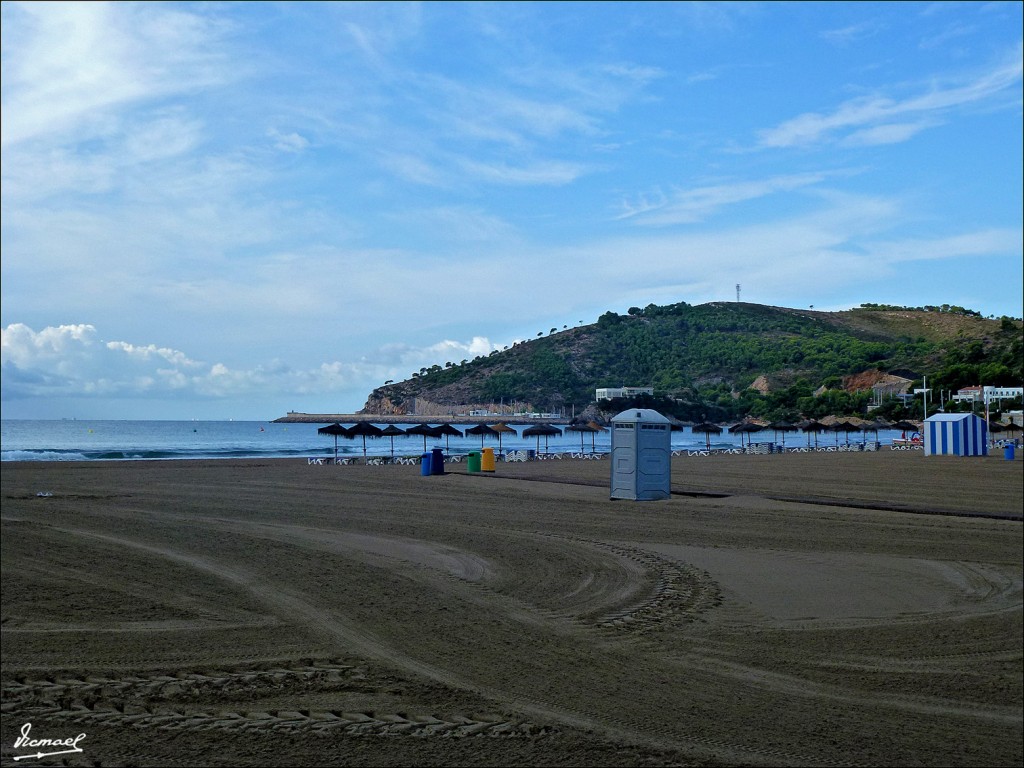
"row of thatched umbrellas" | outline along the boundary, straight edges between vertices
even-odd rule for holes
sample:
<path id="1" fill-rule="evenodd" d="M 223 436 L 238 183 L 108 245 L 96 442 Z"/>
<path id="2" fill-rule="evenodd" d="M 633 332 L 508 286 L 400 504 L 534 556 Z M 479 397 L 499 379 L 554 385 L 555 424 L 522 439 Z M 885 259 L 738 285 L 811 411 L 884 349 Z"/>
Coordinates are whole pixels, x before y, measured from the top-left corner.
<path id="1" fill-rule="evenodd" d="M 814 437 L 816 447 L 819 432 L 830 431 L 836 432 L 836 444 L 840 432 L 845 432 L 849 444 L 849 432 L 865 432 L 876 432 L 885 429 L 910 430 L 918 430 L 918 425 L 908 421 L 900 421 L 892 424 L 883 420 L 858 424 L 848 421 L 837 420 L 829 425 L 815 420 L 805 420 L 794 423 L 779 421 L 764 425 L 749 421 L 743 421 L 728 428 L 730 434 L 741 434 L 741 444 L 745 433 L 749 445 L 751 433 L 772 430 L 777 438 L 781 433 L 784 446 L 786 432 L 802 431 L 806 433 L 809 447 L 812 433 Z M 712 423 L 704 422 L 690 428 L 695 433 L 704 433 L 710 449 L 710 434 L 721 434 L 723 427 Z"/>
<path id="2" fill-rule="evenodd" d="M 333 435 L 335 439 L 335 459 L 337 459 L 337 440 L 339 436 L 351 439 L 362 436 L 364 458 L 367 454 L 366 437 L 391 437 L 391 455 L 394 456 L 394 436 L 418 435 L 423 437 L 425 452 L 427 438 L 446 437 L 446 449 L 449 436 L 480 435 L 482 448 L 485 436 L 497 437 L 500 452 L 502 434 L 517 434 L 515 429 L 501 422 L 493 425 L 479 424 L 461 431 L 447 422 L 435 427 L 420 423 L 406 430 L 393 425 L 380 428 L 369 422 L 358 422 L 349 428 L 336 423 L 318 429 L 318 434 Z M 764 425 L 747 420 L 728 427 L 729 434 L 741 434 L 741 445 L 745 433 L 749 445 L 753 433 L 772 430 L 777 438 L 781 433 L 783 446 L 786 432 L 802 431 L 806 433 L 809 447 L 812 433 L 816 448 L 819 432 L 830 431 L 835 432 L 837 445 L 840 432 L 845 432 L 848 445 L 850 432 L 865 432 L 876 432 L 886 429 L 918 431 L 919 425 L 909 421 L 888 422 L 881 420 L 860 424 L 839 420 L 827 424 L 812 419 L 793 423 L 779 421 Z M 550 424 L 540 423 L 524 428 L 521 437 L 537 437 L 537 451 L 540 452 L 540 438 L 544 437 L 546 450 L 550 436 L 562 436 L 562 429 Z M 582 452 L 584 434 L 590 433 L 592 437 L 592 450 L 595 450 L 595 435 L 607 428 L 595 422 L 570 424 L 566 429 L 580 433 Z M 692 432 L 705 434 L 708 448 L 712 434 L 721 434 L 725 428 L 708 421 L 691 426 Z M 1004 429 L 994 421 L 989 427 L 994 432 Z M 672 428 L 681 429 L 682 423 L 674 423 Z"/>
<path id="3" fill-rule="evenodd" d="M 502 435 L 507 433 L 518 434 L 515 429 L 503 423 L 498 423 L 493 425 L 481 424 L 470 427 L 463 432 L 448 423 L 443 423 L 436 427 L 425 424 L 416 425 L 405 430 L 392 424 L 381 428 L 369 422 L 356 422 L 352 427 L 346 427 L 339 423 L 334 423 L 318 429 L 318 434 L 333 436 L 335 443 L 335 459 L 337 460 L 338 437 L 353 439 L 362 436 L 364 459 L 367 454 L 366 437 L 391 437 L 391 454 L 394 455 L 394 437 L 399 436 L 418 435 L 423 437 L 424 451 L 426 451 L 426 438 L 446 437 L 446 449 L 449 436 L 480 435 L 482 448 L 486 436 L 497 437 L 500 452 Z M 544 437 L 546 449 L 550 436 L 562 436 L 562 430 L 550 424 L 542 423 L 529 426 L 523 430 L 522 437 L 537 437 L 538 453 L 540 437 Z M 583 433 L 592 433 L 592 451 L 594 447 L 594 434 L 607 429 L 593 421 L 585 424 L 573 424 L 568 426 L 566 430 L 579 432 L 581 437 L 581 452 L 583 449 Z"/>

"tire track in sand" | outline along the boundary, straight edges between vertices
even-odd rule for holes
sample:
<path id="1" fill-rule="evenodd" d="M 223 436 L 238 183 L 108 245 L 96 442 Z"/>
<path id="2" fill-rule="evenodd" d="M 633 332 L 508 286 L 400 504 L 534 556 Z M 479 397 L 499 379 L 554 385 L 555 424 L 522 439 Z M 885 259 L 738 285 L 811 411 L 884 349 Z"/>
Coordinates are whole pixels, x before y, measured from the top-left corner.
<path id="1" fill-rule="evenodd" d="M 838 764 L 831 760 L 792 753 L 769 748 L 755 748 L 716 739 L 666 732 L 662 726 L 651 722 L 640 714 L 610 717 L 596 713 L 570 711 L 548 703 L 507 691 L 485 689 L 455 672 L 425 663 L 387 645 L 372 633 L 343 619 L 327 608 L 310 603 L 302 594 L 268 581 L 255 572 L 243 568 L 233 567 L 206 557 L 108 534 L 61 526 L 62 531 L 70 535 L 103 540 L 177 562 L 215 576 L 248 592 L 277 616 L 295 622 L 311 634 L 336 643 L 340 641 L 346 651 L 389 663 L 433 681 L 503 701 L 523 713 L 579 730 L 603 733 L 613 738 L 659 748 L 682 749 L 711 755 L 714 759 L 769 765 L 785 764 L 828 765 Z M 154 713 L 140 713 L 149 726 L 190 721 L 191 713 L 171 713 L 158 716 Z M 102 717 L 127 716 L 115 711 Z M 77 715 L 89 718 L 88 710 Z M 198 718 L 203 723 L 209 725 L 207 718 Z"/>

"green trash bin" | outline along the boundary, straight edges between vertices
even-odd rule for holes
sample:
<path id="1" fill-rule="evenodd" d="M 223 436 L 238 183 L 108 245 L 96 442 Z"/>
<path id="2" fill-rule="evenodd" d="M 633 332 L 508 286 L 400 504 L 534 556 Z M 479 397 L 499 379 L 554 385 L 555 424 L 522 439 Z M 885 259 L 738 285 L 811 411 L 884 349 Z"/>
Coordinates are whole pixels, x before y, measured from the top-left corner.
<path id="1" fill-rule="evenodd" d="M 481 470 L 481 456 L 480 452 L 475 451 L 468 453 L 467 460 L 467 471 L 470 473 L 479 473 Z"/>

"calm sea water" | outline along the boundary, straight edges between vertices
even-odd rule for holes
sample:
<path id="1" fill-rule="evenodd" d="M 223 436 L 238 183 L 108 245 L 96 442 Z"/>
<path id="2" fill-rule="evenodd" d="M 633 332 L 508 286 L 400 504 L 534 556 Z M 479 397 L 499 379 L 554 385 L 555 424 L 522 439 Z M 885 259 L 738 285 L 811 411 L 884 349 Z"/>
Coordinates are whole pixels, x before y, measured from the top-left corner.
<path id="1" fill-rule="evenodd" d="M 0 420 L 0 461 L 267 458 L 334 456 L 335 438 L 316 433 L 321 424 L 284 424 L 238 421 L 162 421 Z M 421 436 L 400 436 L 393 439 L 393 455 L 418 456 L 426 449 L 441 447 L 453 455 L 481 449 L 480 437 L 470 436 L 422 440 Z M 561 437 L 540 438 L 539 449 L 554 451 L 610 451 L 610 431 L 593 435 L 565 432 Z M 690 449 L 707 447 L 706 437 L 687 428 L 672 434 L 672 449 Z M 516 426 L 516 434 L 504 434 L 500 442 L 503 450 L 539 448 L 537 438 L 520 436 L 525 426 Z M 387 437 L 366 439 L 367 455 L 392 455 L 392 439 Z M 338 438 L 338 456 L 363 456 L 363 440 Z M 711 435 L 711 448 L 727 448 L 740 445 L 741 435 Z M 754 442 L 781 442 L 783 435 L 767 431 L 753 435 Z M 785 434 L 785 445 L 807 445 L 807 436 L 802 433 Z M 829 433 L 818 435 L 820 445 L 834 444 L 837 436 Z M 883 431 L 879 437 L 886 444 L 900 433 Z M 487 436 L 482 446 L 498 448 L 498 440 Z M 864 438 L 855 432 L 848 440 L 860 441 Z M 841 435 L 838 442 L 846 442 L 846 435 Z"/>

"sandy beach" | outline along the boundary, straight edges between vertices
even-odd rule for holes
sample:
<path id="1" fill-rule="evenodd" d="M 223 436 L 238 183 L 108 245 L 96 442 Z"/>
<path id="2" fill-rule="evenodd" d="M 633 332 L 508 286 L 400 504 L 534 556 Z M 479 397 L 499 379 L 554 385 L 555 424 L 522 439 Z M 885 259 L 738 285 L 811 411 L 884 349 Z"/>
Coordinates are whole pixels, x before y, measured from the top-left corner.
<path id="1" fill-rule="evenodd" d="M 444 476 L 422 477 L 418 466 L 308 466 L 304 460 L 4 463 L 2 475 L 2 758 L 4 765 L 201 766 L 213 765 L 470 766 L 844 765 L 1019 766 L 1024 759 L 1023 461 L 883 452 L 673 458 L 672 499 L 657 502 L 609 501 L 607 461 L 575 460 L 498 464 L 495 474 L 469 474 L 457 463 Z M 13 762 L 37 748 L 16 742 L 29 723 L 31 739 L 80 739 L 76 753 Z"/>

